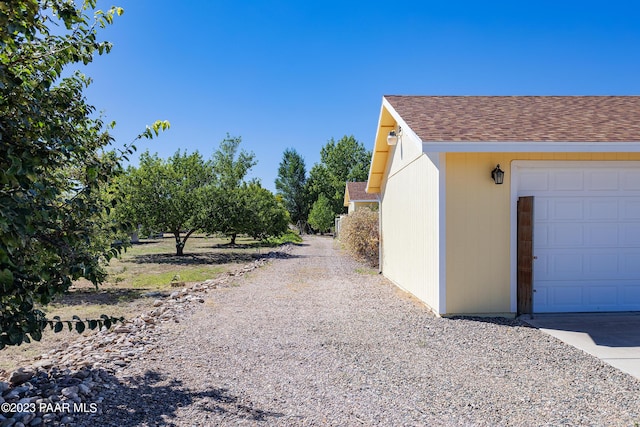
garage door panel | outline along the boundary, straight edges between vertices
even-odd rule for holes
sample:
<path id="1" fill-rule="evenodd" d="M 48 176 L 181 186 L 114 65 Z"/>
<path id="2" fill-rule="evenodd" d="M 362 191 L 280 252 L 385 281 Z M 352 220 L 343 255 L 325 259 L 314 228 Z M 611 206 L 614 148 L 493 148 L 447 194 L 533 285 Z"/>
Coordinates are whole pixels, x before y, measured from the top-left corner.
<path id="1" fill-rule="evenodd" d="M 623 271 L 626 275 L 634 277 L 640 277 L 640 253 L 637 251 L 629 251 L 621 254 Z"/>
<path id="2" fill-rule="evenodd" d="M 591 253 L 586 255 L 586 272 L 585 279 L 621 279 L 625 274 L 621 272 L 619 256 L 619 253 L 604 252 L 602 253 Z"/>
<path id="3" fill-rule="evenodd" d="M 548 221 L 570 221 L 583 220 L 584 210 L 584 204 L 582 199 L 567 199 L 556 198 L 552 199 L 549 199 L 549 217 Z"/>
<path id="4" fill-rule="evenodd" d="M 638 247 L 640 244 L 640 224 L 623 224 L 620 228 L 621 231 L 620 236 L 621 245 L 625 246 Z"/>
<path id="5" fill-rule="evenodd" d="M 632 198 L 622 201 L 622 211 L 621 220 L 630 221 L 640 221 L 640 199 Z"/>
<path id="6" fill-rule="evenodd" d="M 549 271 L 549 276 L 557 280 L 565 280 L 575 278 L 583 279 L 585 275 L 583 257 L 581 253 L 568 253 L 557 252 L 550 254 Z"/>
<path id="7" fill-rule="evenodd" d="M 589 191 L 617 191 L 620 185 L 619 174 L 613 174 L 608 171 L 604 171 L 595 170 L 585 172 L 585 189 Z"/>
<path id="8" fill-rule="evenodd" d="M 584 289 L 585 298 L 587 306 L 611 306 L 609 307 L 615 306 L 618 302 L 618 296 L 617 294 L 618 290 L 616 286 L 606 285 L 594 285 Z"/>
<path id="9" fill-rule="evenodd" d="M 575 191 L 584 189 L 584 173 L 580 170 L 559 170 L 551 172 L 551 178 L 549 182 L 552 189 L 556 191 Z"/>
<path id="10" fill-rule="evenodd" d="M 519 189 L 526 192 L 533 191 L 544 191 L 548 190 L 549 184 L 548 182 L 549 178 L 547 171 L 527 171 L 519 174 Z"/>
<path id="11" fill-rule="evenodd" d="M 590 198 L 585 200 L 586 204 L 585 208 L 585 220 L 592 221 L 617 221 L 619 216 L 619 202 L 617 198 L 611 197 L 606 197 L 602 198 Z"/>
<path id="12" fill-rule="evenodd" d="M 640 191 L 640 170 L 626 170 L 620 172 L 621 189 L 627 191 Z"/>
<path id="13" fill-rule="evenodd" d="M 521 196 L 534 196 L 534 274 L 534 312 L 571 312 L 640 310 L 640 162 L 563 162 L 560 167 L 551 162 L 542 166 L 519 168 L 517 194 Z"/>
<path id="14" fill-rule="evenodd" d="M 619 230 L 620 226 L 615 223 L 596 223 L 584 228 L 585 236 L 584 244 L 590 247 L 617 247 L 620 241 Z"/>
<path id="15" fill-rule="evenodd" d="M 549 225 L 549 237 L 550 245 L 554 247 L 581 246 L 583 245 L 584 238 L 583 233 L 583 225 L 579 223 L 557 223 Z"/>
<path id="16" fill-rule="evenodd" d="M 639 308 L 632 308 L 635 307 L 640 307 L 640 283 L 636 282 L 622 287 L 622 296 L 624 304 L 628 307 L 629 310 L 636 310 Z"/>

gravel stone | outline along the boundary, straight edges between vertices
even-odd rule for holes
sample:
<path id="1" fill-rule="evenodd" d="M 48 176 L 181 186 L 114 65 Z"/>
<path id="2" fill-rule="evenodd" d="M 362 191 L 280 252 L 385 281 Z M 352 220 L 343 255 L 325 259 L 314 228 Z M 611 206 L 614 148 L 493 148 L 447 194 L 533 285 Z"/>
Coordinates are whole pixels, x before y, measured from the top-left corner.
<path id="1" fill-rule="evenodd" d="M 311 236 L 302 245 L 265 255 L 270 264 L 247 276 L 244 266 L 220 280 L 203 281 L 205 304 L 189 303 L 189 291 L 180 291 L 148 315 L 159 319 L 149 337 L 162 344 L 115 371 L 96 370 L 96 379 L 105 378 L 95 395 L 102 399 L 98 414 L 75 414 L 74 425 L 135 426 L 243 426 L 248 425 L 295 426 L 530 426 L 583 425 L 632 426 L 640 422 L 640 381 L 517 320 L 473 318 L 436 319 L 418 300 L 404 293 L 381 276 L 343 254 L 331 238 Z M 162 313 L 168 313 L 169 320 L 162 321 Z"/>

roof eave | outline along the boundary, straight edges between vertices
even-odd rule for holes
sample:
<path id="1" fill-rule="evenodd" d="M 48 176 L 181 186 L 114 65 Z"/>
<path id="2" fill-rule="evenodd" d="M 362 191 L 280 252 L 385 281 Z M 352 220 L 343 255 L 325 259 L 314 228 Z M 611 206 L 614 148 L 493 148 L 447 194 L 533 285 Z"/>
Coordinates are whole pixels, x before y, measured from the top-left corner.
<path id="1" fill-rule="evenodd" d="M 640 141 L 616 142 L 592 141 L 594 142 L 568 141 L 519 141 L 515 142 L 511 141 L 507 142 L 495 141 L 422 141 L 423 152 L 640 152 Z"/>

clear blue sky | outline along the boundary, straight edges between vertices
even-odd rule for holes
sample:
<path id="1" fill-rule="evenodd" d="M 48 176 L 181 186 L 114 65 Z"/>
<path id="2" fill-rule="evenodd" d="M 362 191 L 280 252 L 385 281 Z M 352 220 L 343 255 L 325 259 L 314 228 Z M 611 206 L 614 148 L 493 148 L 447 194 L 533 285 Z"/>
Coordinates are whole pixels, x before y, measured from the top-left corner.
<path id="1" fill-rule="evenodd" d="M 227 133 L 244 138 L 241 147 L 255 153 L 259 162 L 251 174 L 272 190 L 283 150 L 291 146 L 304 156 L 308 171 L 319 159 L 319 150 L 329 139 L 351 134 L 372 149 L 383 94 L 432 95 L 640 95 L 640 3 L 636 1 L 409 1 L 253 1 L 233 0 L 177 1 L 159 0 L 114 0 L 97 2 L 105 10 L 114 3 L 126 10 L 100 37 L 114 43 L 112 54 L 99 57 L 84 71 L 95 81 L 86 94 L 90 102 L 118 124 L 114 133 L 119 143 L 128 142 L 156 119 L 168 119 L 173 127 L 155 140 L 138 144 L 139 153 L 147 148 L 166 158 L 178 149 L 197 150 L 208 158 Z"/>

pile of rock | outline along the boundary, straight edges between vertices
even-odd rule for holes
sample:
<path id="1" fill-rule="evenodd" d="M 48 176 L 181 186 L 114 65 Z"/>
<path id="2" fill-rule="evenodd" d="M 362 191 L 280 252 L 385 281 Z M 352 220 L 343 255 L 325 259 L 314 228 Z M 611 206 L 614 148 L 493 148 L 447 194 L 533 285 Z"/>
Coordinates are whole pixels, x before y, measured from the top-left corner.
<path id="1" fill-rule="evenodd" d="M 270 258 L 280 258 L 291 248 L 283 247 L 280 252 L 271 252 L 247 265 L 220 277 L 185 287 L 166 296 L 160 293 L 150 294 L 157 297 L 152 303 L 153 309 L 110 329 L 104 329 L 80 337 L 70 346 L 53 350 L 38 357 L 33 365 L 19 369 L 9 374 L 5 381 L 0 381 L 0 427 L 13 426 L 65 425 L 74 422 L 74 414 L 89 412 L 91 417 L 99 417 L 102 411 L 100 404 L 112 394 L 119 383 L 115 373 L 125 369 L 131 363 L 154 358 L 154 353 L 160 346 L 158 334 L 154 332 L 157 325 L 168 322 L 178 322 L 190 313 L 197 304 L 205 302 L 204 296 L 208 291 L 229 285 L 232 279 L 241 276 L 266 264 Z"/>

